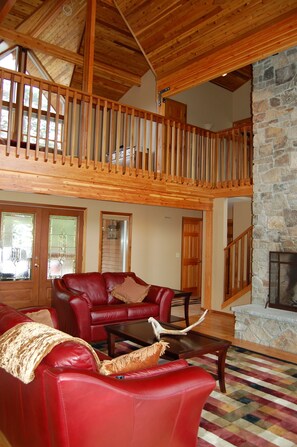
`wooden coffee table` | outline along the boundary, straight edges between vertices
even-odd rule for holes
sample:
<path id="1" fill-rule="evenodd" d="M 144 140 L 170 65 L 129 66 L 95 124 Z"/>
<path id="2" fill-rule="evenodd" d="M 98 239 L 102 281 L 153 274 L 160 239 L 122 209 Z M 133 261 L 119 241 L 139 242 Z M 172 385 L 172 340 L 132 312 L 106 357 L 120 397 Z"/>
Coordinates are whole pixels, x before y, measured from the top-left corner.
<path id="1" fill-rule="evenodd" d="M 162 335 L 161 339 L 169 343 L 169 345 L 163 357 L 171 360 L 184 358 L 184 359 L 203 356 L 204 354 L 213 353 L 217 355 L 217 378 L 219 382 L 221 392 L 226 393 L 225 378 L 225 363 L 227 351 L 231 343 L 229 341 L 201 334 L 198 332 L 191 331 L 186 335 Z M 105 326 L 108 336 L 108 352 L 109 356 L 114 357 L 115 351 L 115 343 L 118 338 L 131 341 L 142 346 L 149 346 L 157 341 L 151 324 L 146 321 L 138 321 L 136 322 L 116 324 Z M 167 329 L 182 329 L 175 325 L 162 322 L 162 326 Z"/>

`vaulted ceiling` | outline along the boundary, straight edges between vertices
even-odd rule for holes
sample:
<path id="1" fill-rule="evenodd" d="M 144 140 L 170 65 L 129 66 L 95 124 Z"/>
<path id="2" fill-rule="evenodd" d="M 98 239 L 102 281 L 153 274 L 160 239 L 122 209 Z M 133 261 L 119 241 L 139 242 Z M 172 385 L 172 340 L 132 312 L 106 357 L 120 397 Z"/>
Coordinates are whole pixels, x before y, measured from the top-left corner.
<path id="1" fill-rule="evenodd" d="M 54 82 L 80 89 L 90 89 L 96 95 L 118 100 L 133 86 L 139 86 L 143 75 L 151 68 L 156 77 L 158 91 L 165 90 L 168 96 L 210 80 L 223 87 L 233 91 L 251 78 L 251 63 L 282 50 L 297 45 L 297 0 L 98 0 L 2 0 L 0 7 L 0 54 L 17 44 L 31 50 L 32 57 L 28 61 L 28 68 L 31 74 L 41 76 L 36 67 L 41 66 L 44 74 Z"/>

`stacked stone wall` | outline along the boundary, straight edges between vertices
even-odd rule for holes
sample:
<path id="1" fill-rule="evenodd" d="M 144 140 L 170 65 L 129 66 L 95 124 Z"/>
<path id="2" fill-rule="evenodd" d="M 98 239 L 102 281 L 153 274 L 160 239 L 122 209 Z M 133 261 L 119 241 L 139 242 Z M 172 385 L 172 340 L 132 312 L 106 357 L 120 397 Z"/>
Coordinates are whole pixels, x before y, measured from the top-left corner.
<path id="1" fill-rule="evenodd" d="M 253 267 L 252 300 L 253 304 L 265 305 L 268 299 L 269 251 L 282 251 L 297 252 L 297 47 L 295 47 L 254 64 L 253 69 L 253 105 L 254 157 L 254 168 L 253 172 L 254 184 L 253 207 Z"/>

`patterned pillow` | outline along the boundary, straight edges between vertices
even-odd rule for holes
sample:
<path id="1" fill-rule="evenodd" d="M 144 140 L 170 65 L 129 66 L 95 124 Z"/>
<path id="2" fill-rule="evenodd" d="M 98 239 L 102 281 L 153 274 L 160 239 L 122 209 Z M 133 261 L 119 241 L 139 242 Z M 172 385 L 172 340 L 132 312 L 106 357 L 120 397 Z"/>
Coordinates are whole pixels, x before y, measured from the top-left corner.
<path id="1" fill-rule="evenodd" d="M 122 284 L 117 285 L 111 292 L 112 296 L 126 303 L 135 303 L 142 302 L 147 295 L 150 287 L 150 285 L 142 285 L 135 282 L 133 278 L 127 276 Z"/>
<path id="2" fill-rule="evenodd" d="M 161 340 L 161 341 L 147 347 L 141 348 L 132 352 L 118 357 L 111 360 L 105 360 L 101 362 L 101 366 L 99 372 L 104 375 L 117 374 L 122 374 L 156 366 L 158 363 L 159 357 L 164 354 L 166 348 L 169 344 Z"/>

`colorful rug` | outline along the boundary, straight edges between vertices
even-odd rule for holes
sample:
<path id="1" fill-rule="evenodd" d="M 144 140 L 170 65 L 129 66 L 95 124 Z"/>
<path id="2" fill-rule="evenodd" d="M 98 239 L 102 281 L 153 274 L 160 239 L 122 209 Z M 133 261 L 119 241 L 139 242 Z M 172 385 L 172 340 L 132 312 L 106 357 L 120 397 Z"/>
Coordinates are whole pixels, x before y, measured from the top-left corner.
<path id="1" fill-rule="evenodd" d="M 282 447 L 297 447 L 297 365 L 268 357 L 236 347 L 231 347 L 228 351 L 225 370 L 227 392 L 223 395 L 217 386 L 208 399 L 203 411 L 197 442 L 197 447 L 271 447 L 277 446 Z M 211 372 L 216 372 L 216 356 L 210 354 L 200 358 L 196 358 L 189 361 L 193 364 L 201 366 Z M 136 345 L 125 342 L 117 343 L 117 355 L 129 352 L 131 348 L 135 349 Z"/>
<path id="2" fill-rule="evenodd" d="M 217 386 L 210 396 L 203 410 L 197 446 L 202 447 L 216 446 L 221 447 L 271 447 L 275 446 L 286 447 L 297 447 L 297 365 L 288 363 L 235 347 L 231 347 L 228 351 L 225 371 L 227 394 L 222 394 Z M 215 356 L 207 355 L 203 359 L 195 358 L 191 363 L 202 366 L 210 371 L 215 371 Z"/>

